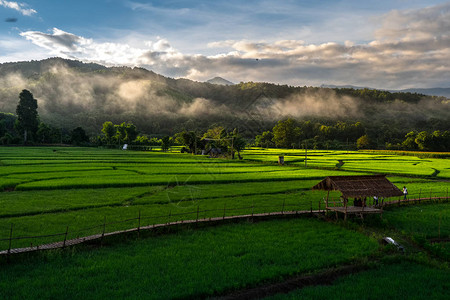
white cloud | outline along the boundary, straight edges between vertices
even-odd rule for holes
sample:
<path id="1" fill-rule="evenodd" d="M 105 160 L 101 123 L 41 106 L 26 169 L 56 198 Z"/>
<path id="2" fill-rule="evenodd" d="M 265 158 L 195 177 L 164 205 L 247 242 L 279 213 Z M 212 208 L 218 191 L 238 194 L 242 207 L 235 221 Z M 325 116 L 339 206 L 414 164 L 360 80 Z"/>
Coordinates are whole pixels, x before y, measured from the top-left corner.
<path id="1" fill-rule="evenodd" d="M 20 34 L 35 44 L 47 49 L 54 55 L 103 63 L 146 67 L 164 75 L 174 77 L 186 77 L 196 80 L 205 80 L 218 75 L 233 81 L 265 81 L 298 85 L 319 85 L 323 83 L 365 85 L 380 88 L 397 88 L 439 86 L 447 86 L 450 73 L 450 3 L 424 9 L 401 11 L 393 11 L 379 18 L 380 28 L 375 32 L 376 39 L 368 43 L 357 43 L 350 41 L 343 43 L 332 42 L 312 44 L 308 44 L 301 40 L 280 40 L 273 42 L 245 40 L 230 40 L 211 42 L 207 46 L 211 48 L 219 48 L 223 52 L 208 56 L 204 55 L 186 55 L 172 47 L 168 40 L 162 38 L 144 43 L 141 47 L 131 46 L 126 43 L 101 43 L 60 30 L 55 28 L 50 34 L 33 31 L 24 32 Z"/>
<path id="2" fill-rule="evenodd" d="M 2 6 L 8 8 L 13 9 L 19 12 L 23 15 L 28 16 L 30 16 L 37 13 L 37 11 L 31 8 L 29 8 L 29 5 L 25 3 L 16 2 L 12 1 L 0 0 L 0 6 Z"/>
<path id="3" fill-rule="evenodd" d="M 376 32 L 375 36 L 378 40 L 385 41 L 411 41 L 445 37 L 449 35 L 450 31 L 450 3 L 446 3 L 437 6 L 429 7 L 417 10 L 408 10 L 402 11 L 394 10 L 378 19 L 382 25 Z"/>
<path id="4" fill-rule="evenodd" d="M 157 7 L 153 5 L 150 3 L 142 3 L 130 1 L 125 4 L 133 10 L 138 10 L 154 12 L 160 14 L 169 14 L 171 15 L 176 14 L 176 15 L 180 14 L 184 14 L 190 11 L 188 10 L 190 9 L 186 8 L 173 9 Z"/>

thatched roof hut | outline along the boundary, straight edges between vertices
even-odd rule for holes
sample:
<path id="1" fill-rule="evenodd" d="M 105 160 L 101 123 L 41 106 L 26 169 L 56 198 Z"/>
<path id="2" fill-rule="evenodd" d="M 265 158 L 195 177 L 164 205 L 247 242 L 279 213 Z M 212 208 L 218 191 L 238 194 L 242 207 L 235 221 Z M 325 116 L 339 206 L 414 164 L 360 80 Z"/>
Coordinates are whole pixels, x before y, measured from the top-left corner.
<path id="1" fill-rule="evenodd" d="M 360 175 L 356 176 L 329 176 L 311 188 L 314 190 L 326 190 L 328 191 L 337 190 L 341 192 L 344 198 L 357 197 L 371 197 L 375 196 L 382 197 L 388 197 L 401 196 L 403 193 L 383 175 Z"/>

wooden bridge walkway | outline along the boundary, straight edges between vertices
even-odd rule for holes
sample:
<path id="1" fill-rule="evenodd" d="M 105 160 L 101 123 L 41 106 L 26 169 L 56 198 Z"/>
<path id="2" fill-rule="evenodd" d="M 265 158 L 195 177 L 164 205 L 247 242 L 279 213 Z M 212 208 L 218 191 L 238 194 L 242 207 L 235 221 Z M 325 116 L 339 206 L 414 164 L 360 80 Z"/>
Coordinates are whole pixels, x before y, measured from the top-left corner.
<path id="1" fill-rule="evenodd" d="M 0 251 L 0 255 L 7 255 L 54 249 L 63 248 L 95 240 L 101 239 L 105 237 L 117 235 L 134 232 L 138 232 L 142 230 L 151 230 L 157 228 L 161 228 L 185 224 L 208 223 L 220 222 L 227 220 L 234 220 L 254 218 L 259 219 L 272 217 L 300 215 L 315 214 L 324 214 L 327 209 L 311 210 L 293 211 L 286 211 L 250 214 L 230 216 L 183 220 L 151 225 L 132 228 L 118 231 L 101 233 L 52 243 L 20 248 L 9 249 Z M 412 203 L 416 203 L 434 201 L 440 202 L 443 201 L 448 201 L 449 197 L 423 197 L 425 198 L 409 199 L 405 200 L 401 199 L 397 201 L 384 202 L 382 207 Z M 382 209 L 376 209 L 369 207 L 365 207 L 365 213 L 377 213 Z M 336 207 L 331 210 L 338 211 L 345 209 L 342 207 Z M 357 213 L 361 213 L 359 209 Z"/>
<path id="2" fill-rule="evenodd" d="M 289 216 L 313 214 L 323 214 L 325 210 L 305 210 L 303 211 L 289 211 L 275 212 L 251 214 L 231 216 L 206 218 L 191 220 L 183 220 L 145 226 L 111 232 L 92 235 L 73 239 L 35 246 L 34 246 L 4 250 L 0 251 L 0 255 L 7 255 L 16 254 L 46 250 L 62 248 L 84 243 L 90 241 L 101 239 L 105 237 L 146 230 L 152 230 L 152 229 L 168 227 L 184 224 L 210 223 L 232 220 L 262 218 L 285 216 Z"/>
<path id="3" fill-rule="evenodd" d="M 405 199 L 400 199 L 396 201 L 394 201 L 384 202 L 383 206 L 388 206 L 399 205 L 403 203 L 413 203 L 428 202 L 433 201 L 440 202 L 444 201 L 448 202 L 449 198 L 450 197 L 446 196 L 444 197 L 425 197 L 408 199 L 404 200 Z"/>
<path id="4" fill-rule="evenodd" d="M 344 214 L 346 220 L 347 215 L 359 215 L 362 219 L 365 214 L 378 214 L 382 215 L 384 207 L 393 206 L 398 206 L 404 204 L 406 204 L 435 201 L 436 202 L 440 202 L 444 201 L 448 202 L 449 197 L 429 197 L 425 198 L 402 199 L 400 198 L 396 201 L 383 202 L 380 206 L 364 206 L 366 207 L 358 206 L 330 206 L 326 207 L 327 210 L 335 212 Z"/>

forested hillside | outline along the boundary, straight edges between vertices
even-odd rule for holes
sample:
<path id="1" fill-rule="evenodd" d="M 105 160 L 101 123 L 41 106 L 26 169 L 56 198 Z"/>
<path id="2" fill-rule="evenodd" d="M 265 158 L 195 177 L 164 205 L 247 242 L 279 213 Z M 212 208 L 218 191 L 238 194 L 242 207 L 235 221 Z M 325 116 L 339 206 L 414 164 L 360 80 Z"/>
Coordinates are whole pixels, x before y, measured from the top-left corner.
<path id="1" fill-rule="evenodd" d="M 450 126 L 450 101 L 443 97 L 434 97 L 413 93 L 392 93 L 385 91 L 365 89 L 304 87 L 249 82 L 232 85 L 221 85 L 168 78 L 142 68 L 110 67 L 57 58 L 48 60 L 0 64 L 0 113 L 15 113 L 20 92 L 25 88 L 33 93 L 38 102 L 40 120 L 55 127 L 69 130 L 81 126 L 90 134 L 99 134 L 104 122 L 111 121 L 116 124 L 129 121 L 136 125 L 140 132 L 151 135 L 172 134 L 185 130 L 205 131 L 212 126 L 220 125 L 230 130 L 236 128 L 246 137 L 251 138 L 273 128 L 278 121 L 289 118 L 302 122 L 309 121 L 313 124 L 335 126 L 339 122 L 353 123 L 360 122 L 371 139 L 379 144 L 401 142 L 409 131 L 423 131 L 448 130 Z"/>

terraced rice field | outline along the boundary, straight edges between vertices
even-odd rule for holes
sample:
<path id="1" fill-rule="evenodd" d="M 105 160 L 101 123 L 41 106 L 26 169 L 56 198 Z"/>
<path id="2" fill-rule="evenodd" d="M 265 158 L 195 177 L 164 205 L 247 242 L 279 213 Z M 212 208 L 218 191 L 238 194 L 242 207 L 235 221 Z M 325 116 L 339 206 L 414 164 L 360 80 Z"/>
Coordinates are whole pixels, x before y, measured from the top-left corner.
<path id="1" fill-rule="evenodd" d="M 326 176 L 335 175 L 368 174 L 374 171 L 368 161 L 380 159 L 378 155 L 352 153 L 346 156 L 345 152 L 315 151 L 310 154 L 312 161 L 307 169 L 294 160 L 302 151 L 285 150 L 287 166 L 276 165 L 276 150 L 248 150 L 244 152 L 244 160 L 213 159 L 206 157 L 178 153 L 140 152 L 86 148 L 54 148 L 12 147 L 0 149 L 0 188 L 4 190 L 0 195 L 0 240 L 0 250 L 8 248 L 12 228 L 14 237 L 51 235 L 65 232 L 69 226 L 68 238 L 139 226 L 135 220 L 121 223 L 117 222 L 142 216 L 142 226 L 184 219 L 195 219 L 197 210 L 201 212 L 199 218 L 287 210 L 302 210 L 317 209 L 323 205 L 324 192 L 311 191 L 311 187 Z M 447 182 L 415 177 L 391 176 L 391 180 L 399 186 L 408 185 L 411 195 L 419 192 L 426 196 L 430 193 L 444 195 Z M 61 236 L 13 240 L 12 248 L 61 240 Z M 339 158 L 345 159 L 350 156 L 358 167 L 346 169 L 347 163 L 339 169 L 318 169 L 317 167 L 329 167 Z M 391 163 L 390 167 L 404 163 L 403 169 L 411 172 L 413 157 L 384 158 Z M 440 159 L 436 163 L 432 160 L 428 162 L 434 168 L 447 167 L 447 160 Z M 336 200 L 340 194 L 332 192 L 331 197 Z M 398 173 L 394 167 L 394 174 Z"/>
<path id="2" fill-rule="evenodd" d="M 269 300 L 308 299 L 328 299 L 338 297 L 345 295 L 345 299 L 444 299 L 448 298 L 448 291 L 450 288 L 450 284 L 447 279 L 449 275 L 449 271 L 424 266 L 416 263 L 405 261 L 399 263 L 391 262 L 388 264 L 380 265 L 376 269 L 346 276 L 334 281 L 332 285 L 320 285 L 307 287 L 285 294 L 279 294 L 275 296 L 263 298 Z"/>
<path id="3" fill-rule="evenodd" d="M 378 248 L 377 242 L 369 237 L 313 219 L 296 219 L 292 220 L 276 220 L 257 223 L 240 223 L 186 231 L 116 244 L 93 251 L 54 253 L 39 260 L 28 259 L 17 264 L 3 265 L 0 274 L 0 288 L 3 297 L 20 299 L 43 298 L 58 298 L 81 299 L 130 298 L 161 299 L 188 298 L 197 299 L 224 293 L 255 284 L 277 280 L 303 272 L 308 272 L 348 262 L 376 252 Z"/>
<path id="4" fill-rule="evenodd" d="M 303 150 L 251 149 L 244 151 L 244 160 L 211 159 L 207 157 L 176 153 L 123 151 L 87 148 L 55 148 L 11 147 L 0 150 L 0 250 L 35 245 L 83 236 L 172 221 L 279 211 L 317 209 L 324 204 L 325 193 L 310 188 L 326 176 L 383 173 L 398 187 L 407 186 L 410 192 L 409 197 L 444 197 L 448 194 L 449 159 L 420 159 L 416 157 L 340 151 L 308 151 L 308 168 L 304 167 Z M 119 238 L 105 241 L 104 246 L 98 249 L 87 245 L 66 250 L 55 250 L 17 258 L 8 264 L 2 264 L 0 275 L 0 289 L 5 299 L 73 297 L 78 298 L 199 298 L 228 294 L 240 289 L 278 282 L 295 275 L 315 272 L 344 264 L 370 261 L 374 257 L 383 256 L 384 247 L 377 242 L 380 233 L 364 235 L 371 227 L 358 232 L 329 222 L 304 218 L 275 220 L 252 223 L 244 222 L 195 229 L 186 225 L 169 234 L 144 233 L 137 241 Z M 442 287 L 442 279 L 448 274 L 448 266 L 441 264 L 442 270 L 399 262 L 392 266 L 387 266 L 338 281 L 328 289 L 307 289 L 278 297 L 300 297 L 323 298 L 337 292 L 352 298 L 369 298 L 377 294 L 366 287 L 366 276 L 380 277 L 379 286 L 394 279 L 382 272 L 391 272 L 396 279 L 406 270 L 412 275 L 404 284 L 413 292 L 392 294 L 394 298 L 416 294 L 414 288 L 432 289 L 429 277 Z M 406 241 L 413 235 L 428 239 L 449 237 L 450 232 L 449 207 L 448 203 L 393 207 L 385 212 L 382 220 L 376 218 L 374 233 L 386 230 Z M 442 288 L 431 294 L 431 298 L 442 299 Z M 277 165 L 278 155 L 285 155 L 286 165 Z M 443 243 L 438 253 L 448 253 L 448 244 Z M 339 198 L 339 193 L 331 192 L 332 201 Z M 347 290 L 349 280 L 358 287 Z M 415 280 L 421 281 L 421 285 L 413 286 Z"/>
<path id="5" fill-rule="evenodd" d="M 347 151 L 307 150 L 307 166 L 313 167 L 337 169 L 349 171 L 374 172 L 382 174 L 403 175 L 408 176 L 425 177 L 439 179 L 450 179 L 450 160 L 437 158 L 422 158 L 414 156 L 406 156 L 390 154 L 362 152 L 356 151 Z M 245 158 L 255 161 L 264 162 L 277 162 L 278 156 L 283 155 L 286 164 L 290 165 L 305 166 L 305 150 L 273 149 L 268 149 L 254 148 L 244 152 Z"/>

